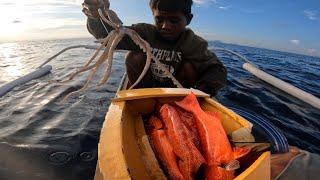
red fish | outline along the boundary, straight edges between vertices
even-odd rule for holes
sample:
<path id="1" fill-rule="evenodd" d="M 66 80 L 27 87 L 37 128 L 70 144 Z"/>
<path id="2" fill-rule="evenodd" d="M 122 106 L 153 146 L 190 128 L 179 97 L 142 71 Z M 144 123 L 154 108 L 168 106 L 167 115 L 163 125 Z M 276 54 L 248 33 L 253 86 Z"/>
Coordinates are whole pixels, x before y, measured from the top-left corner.
<path id="1" fill-rule="evenodd" d="M 167 171 L 169 176 L 171 179 L 182 180 L 183 176 L 180 171 L 177 162 L 177 156 L 176 156 L 164 130 L 160 129 L 162 128 L 162 124 L 161 120 L 154 116 L 153 116 L 149 119 L 148 123 L 149 129 L 149 135 L 155 151 L 157 156 L 160 160 Z"/>
<path id="2" fill-rule="evenodd" d="M 198 149 L 201 150 L 199 137 L 197 129 L 193 115 L 193 114 L 186 111 L 178 107 L 176 109 L 179 115 L 182 122 L 186 128 L 186 133 L 187 131 L 188 136 Z"/>
<path id="3" fill-rule="evenodd" d="M 234 153 L 232 149 L 226 134 L 221 123 L 220 119 L 217 114 L 207 113 L 202 110 L 199 104 L 195 95 L 192 93 L 187 96 L 181 101 L 175 103 L 180 107 L 193 114 L 194 115 L 199 135 L 202 148 L 207 162 L 206 174 L 206 179 L 233 179 L 234 175 L 234 170 L 239 164 L 235 159 Z"/>
<path id="4" fill-rule="evenodd" d="M 174 153 L 180 158 L 178 162 L 179 168 L 185 179 L 193 179 L 193 178 L 197 172 L 201 165 L 205 163 L 205 160 L 188 135 L 187 129 L 182 122 L 180 118 L 178 113 L 174 107 L 168 104 L 166 104 L 161 107 L 160 111 L 160 115 L 166 130 L 167 135 L 170 142 L 173 148 Z"/>

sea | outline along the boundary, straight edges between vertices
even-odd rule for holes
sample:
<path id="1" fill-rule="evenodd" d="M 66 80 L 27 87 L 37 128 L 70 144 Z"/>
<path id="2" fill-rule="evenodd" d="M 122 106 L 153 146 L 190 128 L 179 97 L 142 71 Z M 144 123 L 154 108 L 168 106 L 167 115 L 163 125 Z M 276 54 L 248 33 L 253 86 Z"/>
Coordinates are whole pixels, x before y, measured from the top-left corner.
<path id="1" fill-rule="evenodd" d="M 114 96 L 125 71 L 124 62 L 124 54 L 120 52 L 115 52 L 111 76 L 106 84 L 99 87 L 95 85 L 104 74 L 104 66 L 99 70 L 95 78 L 86 91 L 71 96 L 63 102 L 65 95 L 80 89 L 87 80 L 88 72 L 80 74 L 71 81 L 61 83 L 56 80 L 65 80 L 74 72 L 88 61 L 93 54 L 95 50 L 83 49 L 73 49 L 62 54 L 49 63 L 53 68 L 50 74 L 15 88 L 0 99 L 0 179 L 73 179 L 77 180 L 88 179 L 93 179 L 97 160 L 97 149 L 100 132 L 110 101 Z M 285 136 L 289 144 L 320 155 L 320 110 L 270 85 L 254 76 L 242 68 L 243 60 L 223 52 L 217 51 L 216 54 L 226 67 L 228 72 L 228 79 L 227 84 L 218 94 L 215 98 L 223 105 L 241 110 L 268 121 L 280 130 Z M 225 43 L 217 41 L 209 41 L 209 47 L 224 48 L 242 54 L 262 70 L 320 98 L 320 58 L 291 53 Z M 0 44 L 0 86 L 33 71 L 47 59 L 66 47 L 77 45 L 94 45 L 94 39 L 89 38 L 85 39 L 73 39 L 34 41 L 4 43 Z"/>

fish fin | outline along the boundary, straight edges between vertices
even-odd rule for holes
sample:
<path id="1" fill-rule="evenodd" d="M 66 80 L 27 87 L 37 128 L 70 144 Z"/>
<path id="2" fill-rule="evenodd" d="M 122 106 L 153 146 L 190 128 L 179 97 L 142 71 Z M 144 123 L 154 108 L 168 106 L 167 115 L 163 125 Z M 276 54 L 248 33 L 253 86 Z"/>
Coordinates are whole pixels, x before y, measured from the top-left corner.
<path id="1" fill-rule="evenodd" d="M 210 180 L 208 179 L 221 180 L 233 180 L 234 178 L 234 171 L 229 170 L 231 171 L 225 169 L 225 168 L 215 165 L 211 165 L 207 167 L 205 171 L 205 179 Z"/>
<path id="2" fill-rule="evenodd" d="M 155 116 L 151 116 L 147 123 L 146 128 L 148 134 L 149 134 L 153 131 L 159 130 L 163 128 L 163 126 L 162 122 L 159 118 Z"/>
<path id="3" fill-rule="evenodd" d="M 234 158 L 237 159 L 238 159 L 248 154 L 251 150 L 251 148 L 241 147 L 234 147 L 233 150 Z"/>
<path id="4" fill-rule="evenodd" d="M 229 163 L 222 166 L 222 168 L 228 171 L 232 171 L 240 168 L 240 162 L 238 160 L 234 160 L 230 162 Z"/>
<path id="5" fill-rule="evenodd" d="M 194 113 L 200 111 L 198 110 L 202 110 L 198 101 L 197 98 L 194 93 L 191 92 L 191 93 L 184 98 L 180 101 L 177 101 L 174 103 L 183 109 L 189 112 L 190 112 Z"/>

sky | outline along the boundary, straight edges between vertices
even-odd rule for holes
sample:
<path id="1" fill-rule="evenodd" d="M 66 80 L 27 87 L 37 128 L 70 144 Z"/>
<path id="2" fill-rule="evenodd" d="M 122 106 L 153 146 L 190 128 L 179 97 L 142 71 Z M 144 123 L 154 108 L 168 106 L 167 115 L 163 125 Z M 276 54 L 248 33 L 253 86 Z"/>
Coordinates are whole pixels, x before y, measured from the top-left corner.
<path id="1" fill-rule="evenodd" d="M 208 40 L 219 40 L 225 42 L 264 48 L 310 55 L 320 57 L 320 1 L 318 0 L 249 0 L 194 0 L 193 12 L 194 17 L 189 27 L 199 35 Z M 55 39 L 72 38 L 93 37 L 86 31 L 86 19 L 81 10 L 83 0 L 0 0 L 0 20 L 1 24 L 0 33 L 0 42 L 7 42 L 25 40 Z M 125 25 L 129 25 L 140 22 L 153 23 L 152 14 L 148 5 L 148 0 L 110 0 L 111 7 L 121 18 Z"/>

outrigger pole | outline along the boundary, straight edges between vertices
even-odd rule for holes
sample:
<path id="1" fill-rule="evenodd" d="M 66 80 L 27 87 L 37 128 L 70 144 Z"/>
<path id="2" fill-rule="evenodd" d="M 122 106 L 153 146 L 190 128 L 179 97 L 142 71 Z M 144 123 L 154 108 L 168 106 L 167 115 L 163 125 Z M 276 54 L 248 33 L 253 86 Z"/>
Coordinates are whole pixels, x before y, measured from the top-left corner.
<path id="1" fill-rule="evenodd" d="M 305 102 L 318 109 L 320 109 L 320 99 L 315 96 L 300 89 L 290 84 L 271 75 L 261 70 L 255 65 L 246 58 L 243 56 L 235 52 L 226 49 L 220 48 L 213 48 L 214 51 L 223 51 L 230 54 L 234 55 L 245 61 L 247 63 L 244 63 L 242 67 L 260 79 L 287 93 Z"/>

